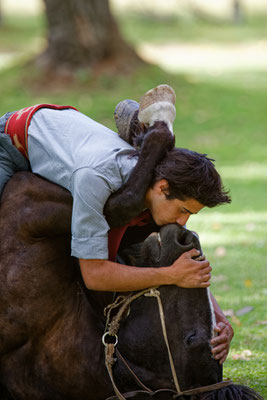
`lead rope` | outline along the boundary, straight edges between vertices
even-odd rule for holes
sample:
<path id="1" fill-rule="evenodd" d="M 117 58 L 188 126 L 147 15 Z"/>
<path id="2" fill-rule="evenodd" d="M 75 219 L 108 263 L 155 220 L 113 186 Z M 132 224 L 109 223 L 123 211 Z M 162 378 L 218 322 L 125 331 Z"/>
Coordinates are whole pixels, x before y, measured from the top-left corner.
<path id="1" fill-rule="evenodd" d="M 105 332 L 102 338 L 102 341 L 105 347 L 105 363 L 113 388 L 115 393 L 119 400 L 126 400 L 125 398 L 119 390 L 116 385 L 113 376 L 112 367 L 117 359 L 114 358 L 115 348 L 118 342 L 118 338 L 117 334 L 120 326 L 120 321 L 123 315 L 128 308 L 132 301 L 142 296 L 152 289 L 146 289 L 134 294 L 127 297 L 121 295 L 116 301 L 104 309 L 104 314 L 107 315 L 107 319 Z M 111 310 L 119 306 L 121 306 L 116 316 L 110 322 L 111 316 Z M 113 336 L 115 339 L 115 343 L 106 343 L 106 336 Z M 153 392 L 147 388 L 143 385 L 149 392 Z"/>
<path id="2" fill-rule="evenodd" d="M 114 391 L 116 395 L 119 400 L 126 400 L 117 387 L 114 380 L 113 376 L 112 367 L 115 362 L 115 360 L 113 356 L 115 351 L 115 345 L 111 343 L 107 344 L 105 344 L 105 359 L 106 357 L 105 363 Z"/>
<path id="3" fill-rule="evenodd" d="M 171 352 L 169 343 L 167 333 L 164 314 L 162 302 L 160 296 L 160 292 L 156 288 L 152 288 L 149 293 L 146 293 L 145 296 L 150 297 L 156 297 L 158 304 L 160 318 L 162 329 L 164 340 L 167 348 L 169 359 L 173 379 L 178 395 L 182 392 L 181 391 L 176 372 L 173 359 Z"/>

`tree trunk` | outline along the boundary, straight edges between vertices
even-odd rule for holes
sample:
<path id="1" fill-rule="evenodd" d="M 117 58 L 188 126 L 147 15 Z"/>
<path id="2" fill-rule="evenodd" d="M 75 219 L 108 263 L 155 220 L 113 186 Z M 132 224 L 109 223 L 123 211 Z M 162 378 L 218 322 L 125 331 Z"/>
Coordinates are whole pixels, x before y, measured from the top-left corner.
<path id="1" fill-rule="evenodd" d="M 104 65 L 121 69 L 134 64 L 140 60 L 133 49 L 124 41 L 120 34 L 116 23 L 111 13 L 109 5 L 109 0 L 44 0 L 46 8 L 48 27 L 48 46 L 44 53 L 39 56 L 38 60 L 40 65 L 47 69 L 60 70 L 74 70 L 78 68 L 91 67 L 98 68 Z"/>
<path id="2" fill-rule="evenodd" d="M 240 24 L 238 23 L 242 22 L 243 17 L 242 12 L 241 5 L 239 0 L 233 0 L 233 19 L 235 24 Z"/>
<path id="3" fill-rule="evenodd" d="M 2 16 L 2 7 L 1 0 L 0 1 L 0 28 L 2 25 L 2 21 L 3 23 Z"/>

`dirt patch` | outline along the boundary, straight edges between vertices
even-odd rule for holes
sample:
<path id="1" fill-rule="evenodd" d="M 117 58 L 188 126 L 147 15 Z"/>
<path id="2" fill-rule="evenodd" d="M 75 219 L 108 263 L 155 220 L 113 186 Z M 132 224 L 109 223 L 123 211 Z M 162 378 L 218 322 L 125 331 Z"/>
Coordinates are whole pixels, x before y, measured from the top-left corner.
<path id="1" fill-rule="evenodd" d="M 139 53 L 146 61 L 160 65 L 164 69 L 170 72 L 193 72 L 207 73 L 216 75 L 224 72 L 235 71 L 258 70 L 267 70 L 267 39 L 258 41 L 240 44 L 219 45 L 211 44 L 196 44 L 174 43 L 166 45 L 156 45 L 148 43 L 143 43 L 139 48 Z"/>

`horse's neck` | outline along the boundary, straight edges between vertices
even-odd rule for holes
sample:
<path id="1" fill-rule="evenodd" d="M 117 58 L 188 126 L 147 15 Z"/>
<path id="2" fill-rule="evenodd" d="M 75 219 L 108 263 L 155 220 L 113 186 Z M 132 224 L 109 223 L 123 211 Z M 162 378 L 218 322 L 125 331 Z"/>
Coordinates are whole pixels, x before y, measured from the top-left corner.
<path id="1" fill-rule="evenodd" d="M 116 293 L 112 292 L 107 292 L 95 291 L 86 289 L 83 283 L 82 281 L 82 283 L 85 295 L 88 301 L 91 306 L 94 313 L 99 320 L 99 321 L 104 327 L 106 319 L 104 313 L 105 308 L 114 301 L 115 297 L 116 297 Z"/>

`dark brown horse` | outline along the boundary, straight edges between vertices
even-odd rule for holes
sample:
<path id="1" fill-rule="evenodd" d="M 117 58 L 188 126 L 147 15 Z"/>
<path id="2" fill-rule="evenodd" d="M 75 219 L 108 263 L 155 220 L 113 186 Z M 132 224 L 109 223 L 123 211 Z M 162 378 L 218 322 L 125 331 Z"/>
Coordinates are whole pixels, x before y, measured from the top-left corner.
<path id="1" fill-rule="evenodd" d="M 105 329 L 104 307 L 114 301 L 114 294 L 88 291 L 84 287 L 76 259 L 70 257 L 70 229 L 72 198 L 67 191 L 30 173 L 18 173 L 8 183 L 1 199 L 0 216 L 0 383 L 0 400 L 103 400 L 115 394 L 105 366 L 104 347 L 101 340 Z M 112 369 L 116 385 L 126 398 L 139 399 L 171 399 L 176 392 L 165 342 L 163 336 L 156 298 L 142 296 L 131 303 L 129 314 L 123 316 L 118 334 L 119 341 L 117 347 L 129 366 L 142 382 L 154 392 L 163 389 L 167 390 L 152 394 L 140 389 L 127 366 L 118 358 Z M 222 380 L 222 372 L 218 363 L 212 358 L 209 345 L 212 333 L 213 315 L 207 289 L 184 289 L 173 286 L 159 288 L 164 311 L 168 340 L 181 390 L 214 384 Z M 127 248 L 131 242 L 131 234 L 121 247 L 120 254 L 129 264 L 158 266 L 171 264 L 183 251 L 199 245 L 193 234 L 175 224 L 160 229 L 161 244 L 157 234 L 152 235 L 139 245 Z M 248 388 L 232 385 L 207 393 L 183 397 L 193 399 L 251 400 L 261 398 Z"/>

